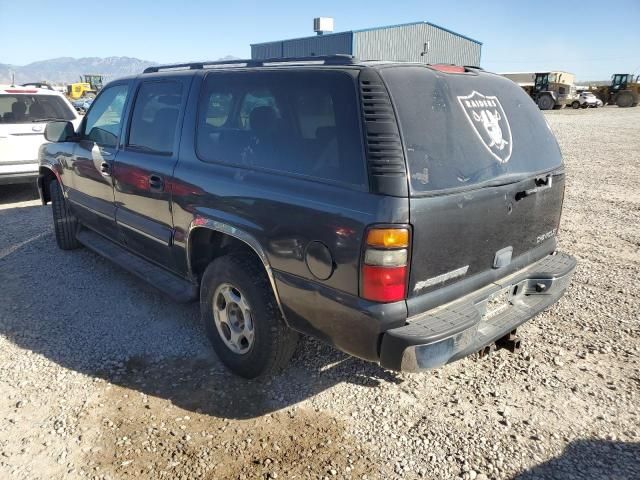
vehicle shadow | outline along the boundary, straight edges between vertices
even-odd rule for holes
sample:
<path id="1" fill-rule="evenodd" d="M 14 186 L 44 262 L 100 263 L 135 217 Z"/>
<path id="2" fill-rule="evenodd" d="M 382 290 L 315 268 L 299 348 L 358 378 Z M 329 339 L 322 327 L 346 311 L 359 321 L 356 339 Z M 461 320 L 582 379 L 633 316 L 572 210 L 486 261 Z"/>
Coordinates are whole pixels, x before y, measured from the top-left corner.
<path id="1" fill-rule="evenodd" d="M 561 455 L 515 477 L 514 480 L 565 480 L 569 479 L 602 480 L 628 480 L 640 478 L 640 442 L 623 442 L 599 440 L 578 440 L 569 444 Z"/>
<path id="2" fill-rule="evenodd" d="M 0 329 L 0 333 L 16 345 L 41 355 L 66 368 L 153 396 L 169 400 L 179 407 L 219 417 L 240 419 L 257 417 L 300 402 L 343 382 L 374 388 L 382 382 L 401 382 L 399 375 L 342 353 L 313 339 L 302 338 L 290 367 L 280 374 L 264 381 L 248 381 L 229 374 L 215 356 L 200 326 L 198 304 L 178 305 L 154 289 L 106 260 L 85 249 L 68 252 L 57 249 L 50 219 L 50 207 L 28 206 L 0 210 Z"/>
<path id="3" fill-rule="evenodd" d="M 37 187 L 34 180 L 33 184 L 13 184 L 0 186 L 0 205 L 4 205 L 12 203 L 23 202 L 39 199 Z"/>

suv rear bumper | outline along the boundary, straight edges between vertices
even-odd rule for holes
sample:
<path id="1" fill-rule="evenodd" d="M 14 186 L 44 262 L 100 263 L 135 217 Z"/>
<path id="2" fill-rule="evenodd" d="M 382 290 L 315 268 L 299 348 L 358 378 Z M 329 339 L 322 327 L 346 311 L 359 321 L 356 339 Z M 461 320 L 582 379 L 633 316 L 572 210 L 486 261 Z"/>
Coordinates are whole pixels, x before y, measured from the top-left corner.
<path id="1" fill-rule="evenodd" d="M 17 184 L 31 183 L 35 183 L 38 176 L 38 172 L 36 171 L 34 172 L 5 173 L 0 173 L 0 185 Z"/>
<path id="2" fill-rule="evenodd" d="M 396 370 L 414 372 L 441 366 L 471 354 L 494 342 L 557 301 L 564 293 L 575 270 L 576 260 L 571 256 L 557 252 L 460 299 L 409 318 L 406 325 L 388 330 L 383 334 L 380 351 L 380 363 L 383 367 Z M 498 306 L 487 314 L 487 302 L 493 307 L 494 302 Z"/>
<path id="3" fill-rule="evenodd" d="M 31 160 L 13 160 L 9 161 L 5 160 L 0 160 L 0 185 L 26 183 L 34 182 L 38 175 L 39 164 L 37 159 Z"/>

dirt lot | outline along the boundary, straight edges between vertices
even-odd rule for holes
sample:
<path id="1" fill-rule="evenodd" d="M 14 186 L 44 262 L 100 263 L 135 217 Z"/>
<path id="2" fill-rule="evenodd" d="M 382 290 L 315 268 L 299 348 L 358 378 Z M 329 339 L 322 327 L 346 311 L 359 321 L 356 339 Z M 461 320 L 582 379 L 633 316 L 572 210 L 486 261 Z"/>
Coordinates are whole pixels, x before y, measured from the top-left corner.
<path id="1" fill-rule="evenodd" d="M 175 305 L 158 293 L 89 251 L 62 252 L 56 249 L 48 207 L 40 207 L 30 188 L 0 188 L 0 478 L 30 479 L 117 478 L 409 478 L 640 479 L 640 257 L 640 109 L 607 109 L 551 112 L 546 116 L 564 151 L 569 177 L 559 241 L 562 249 L 576 256 L 581 263 L 564 300 L 521 329 L 525 350 L 516 356 L 503 350 L 485 359 L 468 359 L 425 374 L 397 374 L 346 356 L 313 340 L 302 341 L 290 369 L 268 383 L 244 382 L 227 374 L 211 352 L 198 325 L 197 305 Z"/>

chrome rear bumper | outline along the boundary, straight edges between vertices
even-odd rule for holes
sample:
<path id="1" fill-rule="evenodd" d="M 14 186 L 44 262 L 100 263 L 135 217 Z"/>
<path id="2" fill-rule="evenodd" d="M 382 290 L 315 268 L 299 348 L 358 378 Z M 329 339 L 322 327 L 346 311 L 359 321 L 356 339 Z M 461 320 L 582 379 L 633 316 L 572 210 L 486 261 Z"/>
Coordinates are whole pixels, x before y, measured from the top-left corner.
<path id="1" fill-rule="evenodd" d="M 571 256 L 561 253 L 554 253 L 527 267 L 458 300 L 410 318 L 405 326 L 389 330 L 383 335 L 380 362 L 383 367 L 403 371 L 414 372 L 441 366 L 478 351 L 508 334 L 537 314 L 557 301 L 564 293 L 575 270 L 576 260 Z"/>

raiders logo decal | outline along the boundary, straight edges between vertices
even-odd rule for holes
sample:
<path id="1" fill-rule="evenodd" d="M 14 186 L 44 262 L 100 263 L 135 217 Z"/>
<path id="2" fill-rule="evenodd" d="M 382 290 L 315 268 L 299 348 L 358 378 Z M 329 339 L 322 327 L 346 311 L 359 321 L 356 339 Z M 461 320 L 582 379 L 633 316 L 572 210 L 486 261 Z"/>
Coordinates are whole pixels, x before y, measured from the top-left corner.
<path id="1" fill-rule="evenodd" d="M 507 163 L 511 157 L 512 149 L 512 139 L 510 126 L 506 115 L 497 97 L 493 96 L 486 96 L 474 90 L 469 96 L 457 96 L 458 100 L 466 116 L 476 134 L 486 148 L 496 159 L 500 163 Z"/>

